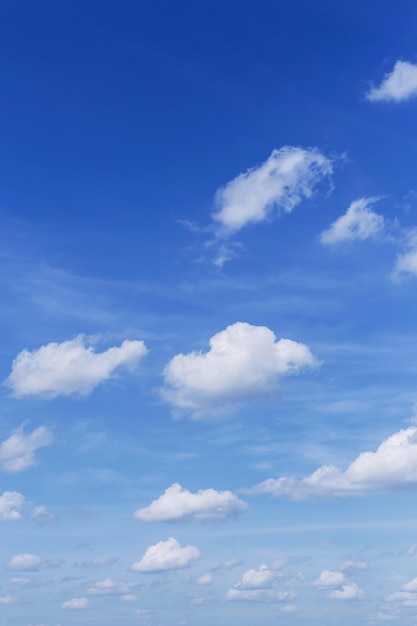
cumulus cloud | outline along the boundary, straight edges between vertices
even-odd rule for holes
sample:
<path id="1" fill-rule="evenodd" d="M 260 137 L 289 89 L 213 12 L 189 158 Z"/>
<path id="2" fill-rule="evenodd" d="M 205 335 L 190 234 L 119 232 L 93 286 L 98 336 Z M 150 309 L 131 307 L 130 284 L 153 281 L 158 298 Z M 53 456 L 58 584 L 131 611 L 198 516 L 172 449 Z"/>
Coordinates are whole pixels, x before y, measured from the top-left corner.
<path id="1" fill-rule="evenodd" d="M 358 600 L 364 598 L 364 593 L 362 589 L 360 589 L 356 583 L 350 582 L 343 585 L 341 589 L 336 589 L 330 592 L 329 598 L 339 600 Z"/>
<path id="2" fill-rule="evenodd" d="M 26 434 L 24 430 L 24 425 L 22 425 L 11 434 L 11 436 L 0 444 L 0 470 L 5 472 L 16 473 L 27 469 L 37 464 L 35 456 L 36 451 L 51 444 L 53 440 L 53 435 L 50 429 L 45 426 L 41 426 Z"/>
<path id="3" fill-rule="evenodd" d="M 41 525 L 49 523 L 55 521 L 55 516 L 48 510 L 46 506 L 41 505 L 39 506 L 34 506 L 31 512 L 31 517 L 37 524 Z"/>
<path id="4" fill-rule="evenodd" d="M 393 276 L 398 277 L 404 274 L 410 274 L 417 277 L 417 229 L 411 229 L 406 236 L 405 246 L 406 251 L 398 256 L 396 262 L 394 269 Z"/>
<path id="5" fill-rule="evenodd" d="M 417 65 L 404 61 L 397 61 L 391 73 L 386 74 L 382 82 L 379 87 L 372 87 L 365 96 L 370 102 L 380 101 L 386 101 L 399 102 L 411 99 L 417 97 Z"/>
<path id="6" fill-rule="evenodd" d="M 364 240 L 375 237 L 383 231 L 385 224 L 384 217 L 374 212 L 370 207 L 380 198 L 376 197 L 363 197 L 351 203 L 345 214 L 340 217 L 330 225 L 329 229 L 324 231 L 320 237 L 321 243 L 328 245 L 333 245 L 348 241 L 357 240 Z"/>
<path id="7" fill-rule="evenodd" d="M 152 502 L 148 507 L 137 510 L 134 515 L 135 519 L 145 522 L 163 521 L 168 522 L 183 520 L 196 520 L 200 521 L 211 520 L 222 520 L 247 508 L 247 504 L 241 500 L 230 491 L 217 491 L 213 489 L 200 490 L 196 493 L 192 493 L 175 482 L 157 499 Z"/>
<path id="8" fill-rule="evenodd" d="M 163 372 L 165 387 L 162 391 L 164 397 L 179 409 L 190 411 L 196 420 L 207 414 L 224 411 L 246 400 L 271 394 L 277 391 L 280 378 L 285 375 L 295 374 L 304 368 L 317 366 L 317 360 L 306 345 L 287 339 L 277 340 L 273 331 L 264 326 L 256 326 L 238 321 L 212 337 L 209 342 L 210 348 L 209 352 L 194 352 L 187 354 L 178 354 L 168 363 Z"/>
<path id="9" fill-rule="evenodd" d="M 266 589 L 271 587 L 277 575 L 277 573 L 271 569 L 266 564 L 262 564 L 258 569 L 251 569 L 245 572 L 240 582 L 234 587 L 241 589 Z"/>
<path id="10" fill-rule="evenodd" d="M 129 594 L 132 588 L 136 586 L 134 583 L 128 583 L 120 582 L 110 577 L 108 577 L 101 581 L 98 581 L 92 586 L 88 589 L 87 593 L 93 595 L 122 595 Z"/>
<path id="11" fill-rule="evenodd" d="M 339 587 L 344 584 L 346 580 L 344 574 L 340 572 L 336 571 L 323 570 L 319 576 L 314 582 L 313 585 L 321 589 L 326 589 Z"/>
<path id="12" fill-rule="evenodd" d="M 11 558 L 7 565 L 7 569 L 18 571 L 35 571 L 39 570 L 41 563 L 40 557 L 34 554 L 24 553 L 15 556 Z"/>
<path id="13" fill-rule="evenodd" d="M 176 539 L 172 537 L 165 541 L 162 541 L 148 548 L 140 561 L 133 563 L 130 569 L 134 571 L 143 572 L 160 572 L 164 571 L 184 568 L 189 566 L 191 561 L 200 557 L 200 552 L 196 547 L 192 546 L 182 547 Z"/>
<path id="14" fill-rule="evenodd" d="M 227 590 L 226 599 L 230 601 L 266 602 L 281 602 L 293 599 L 296 595 L 292 592 L 279 592 L 272 589 L 264 589 L 246 590 L 235 588 Z"/>
<path id="15" fill-rule="evenodd" d="M 236 177 L 217 191 L 215 199 L 216 209 L 212 215 L 219 236 L 228 236 L 235 233 L 248 224 L 262 222 L 272 217 L 277 213 L 290 213 L 303 199 L 311 197 L 317 184 L 325 177 L 330 176 L 333 170 L 331 161 L 314 148 L 305 149 L 297 147 L 286 146 L 278 150 L 274 150 L 269 158 L 259 166 L 250 169 Z"/>
<path id="16" fill-rule="evenodd" d="M 213 574 L 210 572 L 206 572 L 198 577 L 196 580 L 196 584 L 201 585 L 208 585 L 212 583 L 213 581 Z"/>
<path id="17" fill-rule="evenodd" d="M 0 521 L 13 521 L 22 519 L 21 510 L 25 503 L 25 498 L 21 493 L 12 491 L 5 491 L 0 497 Z"/>
<path id="18" fill-rule="evenodd" d="M 89 608 L 90 604 L 89 600 L 86 598 L 80 597 L 82 598 L 73 598 L 67 601 L 66 601 L 62 604 L 62 608 L 64 609 L 81 610 Z"/>
<path id="19" fill-rule="evenodd" d="M 341 496 L 356 495 L 371 491 L 385 491 L 403 489 L 413 486 L 417 486 L 417 427 L 413 426 L 399 431 L 390 436 L 382 442 L 375 452 L 371 451 L 361 453 L 344 471 L 334 465 L 324 465 L 320 467 L 312 474 L 300 480 L 292 477 L 270 478 L 255 486 L 250 492 L 256 494 L 269 493 L 276 496 L 286 496 L 293 499 L 302 499 L 312 495 L 323 496 Z"/>
<path id="20" fill-rule="evenodd" d="M 122 367 L 133 370 L 141 358 L 147 354 L 147 348 L 142 341 L 125 340 L 119 347 L 112 347 L 100 353 L 95 352 L 82 334 L 75 338 L 61 343 L 50 343 L 32 351 L 25 349 L 13 360 L 12 371 L 4 383 L 11 389 L 14 396 L 18 398 L 29 395 L 35 395 L 48 398 L 52 398 L 61 395 L 67 396 L 72 394 L 87 395 L 98 385 L 112 378 L 117 370 Z"/>

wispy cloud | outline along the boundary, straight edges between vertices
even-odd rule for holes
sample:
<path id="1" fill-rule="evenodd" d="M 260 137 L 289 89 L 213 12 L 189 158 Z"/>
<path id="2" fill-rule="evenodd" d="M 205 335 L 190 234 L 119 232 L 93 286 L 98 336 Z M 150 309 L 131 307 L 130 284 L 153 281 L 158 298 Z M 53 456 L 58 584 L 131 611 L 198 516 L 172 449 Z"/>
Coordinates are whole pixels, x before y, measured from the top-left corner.
<path id="1" fill-rule="evenodd" d="M 14 473 L 23 471 L 37 464 L 35 454 L 38 449 L 48 446 L 52 443 L 53 439 L 52 431 L 47 426 L 41 426 L 35 429 L 30 433 L 25 433 L 24 429 L 24 425 L 21 425 L 7 439 L 0 444 L 0 470 L 5 472 Z"/>
<path id="2" fill-rule="evenodd" d="M 378 87 L 373 87 L 367 92 L 366 97 L 370 102 L 385 101 L 399 102 L 408 100 L 417 97 L 417 64 L 413 64 L 406 61 L 399 61 L 395 63 L 393 70 L 389 73 L 387 73 L 381 83 Z"/>
<path id="3" fill-rule="evenodd" d="M 364 240 L 375 237 L 383 231 L 385 224 L 384 217 L 376 213 L 370 207 L 381 198 L 377 197 L 363 197 L 351 203 L 345 214 L 340 217 L 330 225 L 329 229 L 325 230 L 320 236 L 321 243 L 328 245 L 333 245 L 348 241 L 357 240 Z"/>

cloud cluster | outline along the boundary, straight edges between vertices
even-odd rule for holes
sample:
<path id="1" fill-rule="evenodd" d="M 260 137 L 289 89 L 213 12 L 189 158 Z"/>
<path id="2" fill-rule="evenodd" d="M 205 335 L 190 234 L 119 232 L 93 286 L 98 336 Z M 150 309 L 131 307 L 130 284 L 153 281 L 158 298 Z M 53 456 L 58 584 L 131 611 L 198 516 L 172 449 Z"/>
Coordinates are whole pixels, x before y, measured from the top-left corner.
<path id="1" fill-rule="evenodd" d="M 370 102 L 380 101 L 386 101 L 399 102 L 408 100 L 417 97 L 417 65 L 404 61 L 397 61 L 391 73 L 386 74 L 379 87 L 372 87 L 365 96 Z"/>
<path id="2" fill-rule="evenodd" d="M 241 500 L 230 491 L 217 491 L 213 489 L 200 490 L 196 493 L 192 493 L 175 482 L 157 499 L 152 502 L 148 507 L 137 510 L 134 515 L 135 519 L 145 522 L 171 522 L 181 520 L 196 520 L 200 521 L 211 520 L 222 520 L 247 508 L 247 504 Z"/>
<path id="3" fill-rule="evenodd" d="M 357 240 L 365 240 L 376 236 L 383 231 L 385 224 L 384 217 L 376 213 L 370 208 L 379 198 L 377 197 L 363 197 L 351 203 L 345 214 L 340 217 L 330 225 L 329 229 L 324 231 L 320 237 L 321 243 L 328 245 L 333 245 L 348 241 Z"/>
<path id="4" fill-rule="evenodd" d="M 255 494 L 269 493 L 275 496 L 286 496 L 292 499 L 303 499 L 312 495 L 321 496 L 342 496 L 355 495 L 370 491 L 382 491 L 395 490 L 417 485 L 417 427 L 413 426 L 399 431 L 390 436 L 382 442 L 375 452 L 371 451 L 361 453 L 348 467 L 345 471 L 333 465 L 325 465 L 320 467 L 312 474 L 300 480 L 290 477 L 283 477 L 276 479 L 270 478 L 257 485 L 251 491 Z"/>
<path id="5" fill-rule="evenodd" d="M 176 355 L 167 365 L 164 370 L 165 387 L 162 393 L 176 408 L 190 411 L 194 417 L 198 418 L 210 413 L 224 411 L 233 406 L 247 400 L 268 395 L 277 391 L 279 381 L 282 376 L 297 373 L 304 368 L 317 366 L 317 361 L 307 346 L 288 339 L 277 340 L 273 331 L 264 326 L 256 326 L 241 322 L 237 322 L 216 334 L 209 341 L 210 349 L 207 353 L 197 352 Z"/>
<path id="6" fill-rule="evenodd" d="M 35 429 L 30 433 L 26 434 L 24 430 L 24 425 L 22 425 L 11 434 L 11 436 L 0 444 L 0 470 L 5 472 L 16 473 L 27 469 L 32 466 L 36 465 L 35 452 L 41 448 L 50 445 L 53 440 L 53 435 L 51 430 L 44 426 L 41 426 Z"/>
<path id="7" fill-rule="evenodd" d="M 364 594 L 357 584 L 347 580 L 345 575 L 343 572 L 337 571 L 323 570 L 318 577 L 312 584 L 319 589 L 326 590 L 330 590 L 328 596 L 330 599 L 343 600 L 358 600 L 364 598 Z"/>
<path id="8" fill-rule="evenodd" d="M 143 572 L 161 572 L 169 570 L 181 569 L 189 566 L 192 560 L 200 558 L 200 552 L 196 547 L 192 546 L 181 547 L 180 543 L 176 539 L 171 537 L 168 540 L 159 542 L 149 547 L 143 556 L 139 561 L 132 564 L 130 569 L 134 571 Z"/>
<path id="9" fill-rule="evenodd" d="M 141 358 L 147 354 L 148 350 L 142 341 L 130 340 L 125 340 L 120 346 L 112 347 L 100 353 L 95 352 L 93 347 L 87 343 L 86 339 L 82 334 L 73 339 L 58 343 L 53 342 L 32 351 L 25 349 L 14 359 L 11 372 L 5 383 L 12 391 L 13 395 L 18 398 L 29 395 L 51 398 L 61 395 L 67 396 L 72 394 L 87 395 L 99 384 L 112 378 L 118 368 L 122 367 L 133 370 Z"/>
<path id="10" fill-rule="evenodd" d="M 303 199 L 311 197 L 316 186 L 323 178 L 332 174 L 332 161 L 327 158 L 314 148 L 305 149 L 297 147 L 286 146 L 280 149 L 275 149 L 267 160 L 259 166 L 252 168 L 235 178 L 217 191 L 215 199 L 217 208 L 212 217 L 220 236 L 227 236 L 235 233 L 248 224 L 262 222 L 271 217 L 274 211 L 279 212 L 290 213 Z"/>

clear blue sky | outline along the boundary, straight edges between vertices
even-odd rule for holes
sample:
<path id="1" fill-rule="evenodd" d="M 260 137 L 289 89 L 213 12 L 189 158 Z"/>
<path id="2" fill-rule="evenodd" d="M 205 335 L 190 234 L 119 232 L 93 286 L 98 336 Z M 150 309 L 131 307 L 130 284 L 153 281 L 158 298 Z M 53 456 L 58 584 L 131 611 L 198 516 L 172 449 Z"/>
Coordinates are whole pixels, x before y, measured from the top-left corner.
<path id="1" fill-rule="evenodd" d="M 417 325 L 417 180 L 417 5 L 413 2 L 336 2 L 329 0 L 135 2 L 131 1 L 3 0 L 0 9 L 0 258 L 1 399 L 0 410 L 0 530 L 0 612 L 5 626 L 149 626 L 224 625 L 345 626 L 388 622 L 414 625 L 417 602 Z"/>

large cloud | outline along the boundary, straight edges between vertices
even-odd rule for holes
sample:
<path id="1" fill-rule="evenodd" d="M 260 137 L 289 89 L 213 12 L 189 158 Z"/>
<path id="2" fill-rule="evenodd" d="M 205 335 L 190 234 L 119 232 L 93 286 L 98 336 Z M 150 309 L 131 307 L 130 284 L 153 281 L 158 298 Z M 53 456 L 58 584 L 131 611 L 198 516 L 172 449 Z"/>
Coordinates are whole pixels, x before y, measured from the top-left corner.
<path id="1" fill-rule="evenodd" d="M 398 102 L 408 100 L 417 97 L 417 65 L 404 61 L 397 61 L 391 73 L 386 74 L 380 86 L 371 88 L 366 96 L 368 100 L 373 102 L 378 101 L 389 101 Z"/>
<path id="2" fill-rule="evenodd" d="M 191 411 L 196 419 L 212 412 L 218 412 L 252 398 L 268 395 L 277 391 L 280 376 L 297 373 L 303 368 L 316 366 L 317 362 L 307 346 L 288 339 L 277 340 L 275 335 L 268 327 L 251 325 L 247 323 L 237 322 L 210 338 L 210 349 L 207 353 L 197 352 L 177 355 L 168 363 L 163 372 L 165 384 L 163 395 L 177 408 Z"/>
<path id="3" fill-rule="evenodd" d="M 144 522 L 164 521 L 169 522 L 181 520 L 222 520 L 234 514 L 247 508 L 247 504 L 241 500 L 230 491 L 217 491 L 213 489 L 200 490 L 196 493 L 192 493 L 175 482 L 157 499 L 152 502 L 148 507 L 137 510 L 133 516 L 137 519 Z"/>
<path id="4" fill-rule="evenodd" d="M 303 199 L 311 197 L 318 182 L 332 173 L 332 162 L 315 148 L 305 149 L 297 147 L 286 146 L 278 150 L 274 150 L 269 158 L 259 166 L 250 169 L 235 178 L 217 191 L 216 196 L 217 210 L 211 215 L 217 227 L 218 235 L 231 235 L 250 223 L 262 222 L 271 217 L 274 210 L 286 213 L 290 213 Z"/>
<path id="5" fill-rule="evenodd" d="M 192 546 L 182 547 L 176 539 L 171 537 L 168 540 L 159 542 L 149 547 L 146 551 L 141 560 L 132 564 L 131 569 L 140 572 L 160 572 L 169 570 L 180 569 L 187 567 L 194 560 L 200 557 L 200 552 L 196 547 Z"/>
<path id="6" fill-rule="evenodd" d="M 384 440 L 375 452 L 371 451 L 361 453 L 348 467 L 345 471 L 333 465 L 325 465 L 320 467 L 312 474 L 300 480 L 290 477 L 283 477 L 276 479 L 270 478 L 255 486 L 251 492 L 256 494 L 267 493 L 277 496 L 287 496 L 293 499 L 302 499 L 311 495 L 324 496 L 342 496 L 355 495 L 370 491 L 385 491 L 409 488 L 410 486 L 417 487 L 417 427 L 413 426 L 395 433 Z"/>
<path id="7" fill-rule="evenodd" d="M 23 425 L 13 432 L 11 436 L 0 444 L 0 470 L 7 472 L 19 472 L 27 469 L 32 466 L 36 465 L 35 453 L 39 448 L 47 446 L 51 444 L 53 440 L 53 436 L 51 430 L 44 426 L 34 429 L 31 433 L 25 434 Z"/>
<path id="8" fill-rule="evenodd" d="M 351 203 L 345 214 L 340 217 L 330 225 L 329 229 L 325 231 L 321 234 L 320 239 L 323 244 L 336 244 L 353 240 L 364 240 L 377 236 L 384 228 L 385 223 L 383 217 L 368 208 L 380 198 L 374 197 L 368 198 L 361 198 Z"/>
<path id="9" fill-rule="evenodd" d="M 142 341 L 125 340 L 119 347 L 112 347 L 100 353 L 96 353 L 91 345 L 88 345 L 84 336 L 80 335 L 76 338 L 60 343 L 49 343 L 32 352 L 26 349 L 19 353 L 13 362 L 11 372 L 5 383 L 12 391 L 14 396 L 19 397 L 30 395 L 35 395 L 51 398 L 61 395 L 69 395 L 74 394 L 87 395 L 99 384 L 110 379 L 118 368 L 123 367 L 132 370 L 137 364 L 140 358 L 147 354 L 147 349 Z"/>

